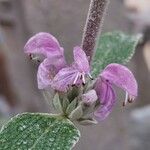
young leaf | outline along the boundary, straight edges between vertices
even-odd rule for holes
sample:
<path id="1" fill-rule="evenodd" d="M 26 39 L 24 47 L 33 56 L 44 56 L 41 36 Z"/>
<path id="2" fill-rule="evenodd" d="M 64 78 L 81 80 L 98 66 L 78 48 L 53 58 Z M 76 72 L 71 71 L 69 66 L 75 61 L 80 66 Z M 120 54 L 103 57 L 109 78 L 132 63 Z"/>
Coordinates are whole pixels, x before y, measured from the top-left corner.
<path id="1" fill-rule="evenodd" d="M 70 121 L 59 116 L 41 113 L 23 113 L 25 114 L 18 115 L 9 121 L 2 129 L 0 133 L 0 150 L 64 150 L 70 150 L 77 142 L 79 140 L 80 134 L 79 132 Z"/>
<path id="2" fill-rule="evenodd" d="M 93 68 L 92 73 L 95 76 L 97 76 L 108 64 L 113 63 L 126 64 L 132 57 L 135 51 L 135 49 L 138 43 L 141 38 L 141 35 L 133 36 L 125 35 L 124 33 L 117 31 L 115 32 L 105 33 L 105 34 L 101 36 L 98 42 L 98 44 L 95 55 L 93 60 L 92 67 Z"/>
<path id="3" fill-rule="evenodd" d="M 79 124 L 84 125 L 94 125 L 98 123 L 94 118 L 84 118 L 80 120 L 79 119 Z"/>
<path id="4" fill-rule="evenodd" d="M 76 108 L 77 103 L 77 99 L 75 98 L 68 106 L 66 110 L 66 114 L 70 115 L 69 114 Z"/>
<path id="5" fill-rule="evenodd" d="M 84 106 L 83 115 L 86 116 L 92 113 L 93 112 L 94 112 L 96 105 L 96 103 L 91 104 L 93 105 L 87 106 L 86 105 Z"/>
<path id="6" fill-rule="evenodd" d="M 55 109 L 62 113 L 63 111 L 62 105 L 59 97 L 58 93 L 56 93 L 53 99 L 53 104 L 55 108 Z"/>
<path id="7" fill-rule="evenodd" d="M 64 113 L 65 112 L 67 108 L 70 103 L 68 98 L 64 98 L 63 101 L 63 105 L 62 103 L 63 109 Z"/>
<path id="8" fill-rule="evenodd" d="M 50 90 L 41 90 L 41 92 L 45 100 L 50 107 L 51 105 L 51 103 L 53 98 L 55 94 L 54 95 L 54 91 Z"/>
<path id="9" fill-rule="evenodd" d="M 83 114 L 82 106 L 80 105 L 70 113 L 69 118 L 73 119 L 74 120 L 81 118 Z"/>

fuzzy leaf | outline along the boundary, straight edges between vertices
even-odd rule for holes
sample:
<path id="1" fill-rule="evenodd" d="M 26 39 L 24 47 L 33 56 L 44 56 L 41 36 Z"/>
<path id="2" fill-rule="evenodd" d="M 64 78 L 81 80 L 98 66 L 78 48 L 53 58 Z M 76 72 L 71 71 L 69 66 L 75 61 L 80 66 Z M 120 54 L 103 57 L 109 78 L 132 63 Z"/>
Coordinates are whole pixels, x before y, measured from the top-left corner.
<path id="1" fill-rule="evenodd" d="M 63 105 L 62 103 L 63 109 L 64 113 L 65 112 L 69 104 L 70 103 L 68 98 L 64 98 L 63 101 Z"/>
<path id="2" fill-rule="evenodd" d="M 69 118 L 73 119 L 74 120 L 81 118 L 83 114 L 82 106 L 80 105 L 70 113 Z"/>
<path id="3" fill-rule="evenodd" d="M 47 104 L 50 106 L 52 105 L 52 100 L 55 94 L 54 91 L 50 90 L 46 91 L 48 90 L 41 90 L 41 92 Z"/>
<path id="4" fill-rule="evenodd" d="M 135 51 L 136 47 L 138 43 L 141 38 L 141 35 L 133 36 L 125 35 L 124 33 L 118 31 L 114 32 L 106 33 L 100 37 L 94 59 L 93 58 L 92 69 L 93 67 L 92 74 L 95 76 L 97 76 L 108 64 L 113 63 L 126 64 L 132 57 Z"/>
<path id="5" fill-rule="evenodd" d="M 66 110 L 66 114 L 68 114 L 68 115 L 76 108 L 77 104 L 77 99 L 75 98 L 68 106 Z"/>
<path id="6" fill-rule="evenodd" d="M 94 125 L 98 123 L 95 119 L 91 118 L 84 118 L 86 119 L 82 119 L 78 122 L 82 125 Z"/>
<path id="7" fill-rule="evenodd" d="M 0 150 L 69 150 L 76 144 L 79 139 L 80 134 L 79 132 L 70 121 L 59 116 L 41 113 L 23 113 L 25 114 L 18 115 L 13 118 L 4 126 L 3 127 L 0 133 Z"/>
<path id="8" fill-rule="evenodd" d="M 91 104 L 93 105 L 84 105 L 84 108 L 83 115 L 86 116 L 92 113 L 93 112 L 94 112 L 96 105 L 96 103 Z"/>
<path id="9" fill-rule="evenodd" d="M 58 93 L 56 93 L 53 99 L 53 104 L 55 108 L 55 109 L 62 113 L 63 111 L 62 105 L 59 97 Z"/>

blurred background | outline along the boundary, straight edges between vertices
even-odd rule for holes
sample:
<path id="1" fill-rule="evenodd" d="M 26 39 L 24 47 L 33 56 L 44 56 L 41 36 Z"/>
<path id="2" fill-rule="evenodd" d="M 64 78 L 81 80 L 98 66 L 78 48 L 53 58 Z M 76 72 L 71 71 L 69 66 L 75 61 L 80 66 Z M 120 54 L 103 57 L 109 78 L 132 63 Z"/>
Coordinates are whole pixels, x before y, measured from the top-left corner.
<path id="1" fill-rule="evenodd" d="M 30 112 L 49 112 L 51 109 L 44 100 L 42 94 L 37 88 L 36 75 L 38 64 L 32 63 L 24 53 L 23 48 L 28 38 L 38 32 L 44 31 L 45 32 L 49 32 L 59 39 L 61 45 L 65 48 L 65 52 L 68 60 L 72 60 L 72 48 L 77 45 L 80 45 L 84 26 L 89 6 L 90 0 L 0 0 L 0 124 L 1 124 L 10 117 L 15 115 L 15 114 L 27 111 Z M 150 16 L 149 18 L 150 10 L 150 0 L 110 0 L 110 3 L 104 23 L 103 32 L 118 30 L 122 30 L 127 33 L 143 33 L 144 37 L 142 43 L 139 44 L 134 57 L 130 63 L 128 63 L 129 68 L 133 71 L 137 79 L 139 86 L 139 93 L 138 100 L 132 106 L 122 107 L 122 100 L 124 96 L 122 91 L 118 91 L 119 98 L 118 99 L 117 104 L 112 113 L 107 119 L 96 126 L 89 126 L 87 127 L 79 126 L 82 134 L 82 138 L 74 149 L 75 150 L 150 150 Z"/>

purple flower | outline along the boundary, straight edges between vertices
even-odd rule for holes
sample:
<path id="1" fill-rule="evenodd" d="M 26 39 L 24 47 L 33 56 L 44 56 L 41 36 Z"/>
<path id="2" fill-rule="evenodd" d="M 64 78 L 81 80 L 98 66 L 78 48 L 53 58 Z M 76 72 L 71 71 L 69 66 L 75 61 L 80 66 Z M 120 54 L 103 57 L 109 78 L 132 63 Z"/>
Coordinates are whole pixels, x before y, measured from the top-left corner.
<path id="1" fill-rule="evenodd" d="M 25 46 L 24 51 L 29 55 L 42 55 L 47 58 L 39 65 L 37 76 L 38 84 L 38 88 L 40 89 L 52 87 L 54 89 L 58 91 L 66 92 L 69 88 L 70 86 L 75 85 L 85 84 L 87 76 L 91 77 L 90 72 L 90 68 L 89 63 L 87 57 L 85 53 L 80 47 L 76 46 L 74 49 L 74 61 L 70 66 L 65 64 L 67 63 L 66 62 L 64 56 L 63 49 L 60 45 L 56 38 L 51 35 L 52 34 L 46 33 L 41 33 L 37 34 L 31 38 L 29 40 Z"/>
<path id="2" fill-rule="evenodd" d="M 72 65 L 68 67 L 61 69 L 56 75 L 53 80 L 51 86 L 55 89 L 59 91 L 67 91 L 71 84 L 72 85 L 76 85 L 85 84 L 86 80 L 86 76 L 92 77 L 90 75 L 90 68 L 88 60 L 85 53 L 79 46 L 75 47 L 73 52 L 74 54 L 74 61 Z"/>
<path id="3" fill-rule="evenodd" d="M 55 37 L 48 33 L 39 33 L 32 37 L 27 43 L 24 48 L 25 52 L 29 55 L 41 55 L 45 58 L 39 66 L 37 75 L 38 85 L 38 89 L 52 88 L 57 91 L 66 92 L 74 85 L 79 86 L 86 83 L 87 77 L 91 78 L 90 71 L 90 67 L 88 59 L 84 51 L 78 46 L 74 47 L 73 53 L 74 57 L 74 61 L 71 65 L 67 65 L 64 55 L 64 51 Z M 124 66 L 117 64 L 113 63 L 108 65 L 102 72 L 97 79 L 93 88 L 93 84 L 89 90 L 84 93 L 80 93 L 81 98 L 84 103 L 91 104 L 99 100 L 100 106 L 94 113 L 96 117 L 100 120 L 105 119 L 110 113 L 114 105 L 116 100 L 116 96 L 112 86 L 115 85 L 123 89 L 126 93 L 126 97 L 123 103 L 124 107 L 128 102 L 132 103 L 137 95 L 137 83 L 131 71 Z"/>
<path id="4" fill-rule="evenodd" d="M 63 54 L 63 49 L 64 48 L 60 47 L 59 43 L 56 38 L 52 35 L 48 33 L 42 32 L 40 33 L 39 33 L 29 39 L 26 44 L 24 48 L 25 53 L 27 53 L 29 55 L 36 54 L 40 54 L 46 57 L 54 59 L 54 58 L 61 57 Z"/>
<path id="5" fill-rule="evenodd" d="M 109 64 L 103 71 L 100 75 L 96 82 L 95 89 L 96 91 L 101 104 L 101 107 L 95 112 L 95 116 L 98 117 L 99 120 L 103 120 L 104 119 L 108 116 L 111 111 L 113 106 L 114 106 L 115 100 L 116 98 L 115 93 L 112 87 L 112 85 L 115 85 L 119 87 L 125 91 L 126 93 L 126 97 L 124 102 L 123 103 L 124 107 L 128 101 L 129 103 L 133 102 L 136 96 L 137 96 L 137 92 L 138 86 L 137 88 L 137 83 L 131 71 L 124 66 L 118 64 L 112 63 L 114 64 Z"/>
<path id="6" fill-rule="evenodd" d="M 91 89 L 93 90 L 91 90 L 86 93 L 82 95 L 82 101 L 86 104 L 90 105 L 97 101 L 98 99 L 98 97 L 95 90 Z"/>

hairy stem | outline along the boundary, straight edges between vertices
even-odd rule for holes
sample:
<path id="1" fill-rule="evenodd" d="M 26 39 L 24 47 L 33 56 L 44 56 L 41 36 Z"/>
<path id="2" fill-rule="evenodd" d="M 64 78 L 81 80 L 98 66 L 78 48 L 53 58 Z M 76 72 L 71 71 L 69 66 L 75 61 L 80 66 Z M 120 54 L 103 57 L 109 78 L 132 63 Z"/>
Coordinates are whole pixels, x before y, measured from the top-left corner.
<path id="1" fill-rule="evenodd" d="M 97 38 L 99 36 L 102 26 L 105 13 L 107 6 L 109 0 L 91 0 L 89 11 L 87 18 L 87 19 L 84 30 L 82 42 L 82 45 L 81 45 L 86 54 L 89 58 L 89 62 L 91 62 L 92 57 L 94 53 L 94 49 L 96 44 Z"/>

